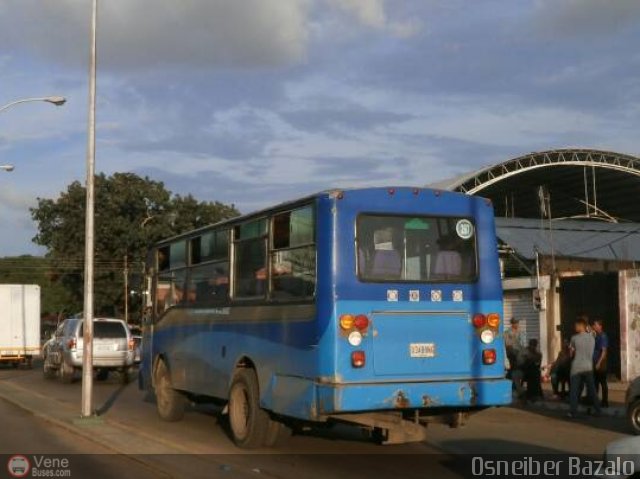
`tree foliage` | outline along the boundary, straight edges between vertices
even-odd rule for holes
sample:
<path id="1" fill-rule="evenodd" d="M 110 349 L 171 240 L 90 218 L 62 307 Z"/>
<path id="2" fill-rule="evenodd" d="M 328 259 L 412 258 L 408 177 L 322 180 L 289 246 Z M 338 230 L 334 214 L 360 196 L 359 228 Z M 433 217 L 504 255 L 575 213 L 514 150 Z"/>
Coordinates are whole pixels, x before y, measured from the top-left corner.
<path id="1" fill-rule="evenodd" d="M 41 312 L 45 315 L 49 313 L 70 313 L 76 311 L 67 309 L 72 305 L 73 299 L 69 293 L 58 279 L 61 272 L 55 272 L 50 260 L 40 257 L 24 255 L 22 256 L 0 258 L 0 284 L 38 284 L 41 289 Z M 77 271 L 69 270 L 62 274 L 77 274 Z"/>
<path id="2" fill-rule="evenodd" d="M 124 303 L 124 258 L 126 257 L 133 277 L 140 277 L 147 252 L 150 246 L 159 240 L 235 216 L 239 214 L 235 207 L 218 202 L 199 201 L 192 196 L 173 195 L 162 183 L 131 173 L 116 173 L 111 176 L 96 175 L 95 224 L 95 309 L 98 314 L 119 315 Z M 47 258 L 51 261 L 55 271 L 63 271 L 66 267 L 75 266 L 78 274 L 61 274 L 59 280 L 69 294 L 76 310 L 81 310 L 83 291 L 85 204 L 85 187 L 78 181 L 72 183 L 55 199 L 38 198 L 38 205 L 31 209 L 31 214 L 38 227 L 38 232 L 32 241 L 47 248 Z"/>

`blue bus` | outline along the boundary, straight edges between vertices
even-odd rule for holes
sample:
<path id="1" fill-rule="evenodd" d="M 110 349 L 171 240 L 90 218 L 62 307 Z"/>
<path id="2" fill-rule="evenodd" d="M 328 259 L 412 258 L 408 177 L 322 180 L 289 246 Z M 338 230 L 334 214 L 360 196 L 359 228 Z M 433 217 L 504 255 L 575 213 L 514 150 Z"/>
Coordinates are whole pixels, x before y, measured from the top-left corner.
<path id="1" fill-rule="evenodd" d="M 471 412 L 512 402 L 511 383 L 505 377 L 501 282 L 492 204 L 487 199 L 431 189 L 400 187 L 328 191 L 190 232 L 158 243 L 149 254 L 147 278 L 150 300 L 144 325 L 140 387 L 156 394 L 158 415 L 166 421 L 182 419 L 186 401 L 209 399 L 225 403 L 232 439 L 240 448 L 271 446 L 288 433 L 290 424 L 347 422 L 362 426 L 384 444 L 423 440 L 428 422 L 446 421 L 454 425 Z"/>

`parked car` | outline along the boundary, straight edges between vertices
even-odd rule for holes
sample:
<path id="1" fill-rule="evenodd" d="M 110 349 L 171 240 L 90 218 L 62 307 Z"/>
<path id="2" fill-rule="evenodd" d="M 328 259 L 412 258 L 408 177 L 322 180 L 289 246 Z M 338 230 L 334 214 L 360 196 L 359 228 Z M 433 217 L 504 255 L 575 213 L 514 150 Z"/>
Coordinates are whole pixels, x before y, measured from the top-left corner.
<path id="1" fill-rule="evenodd" d="M 95 318 L 94 323 L 93 352 L 93 364 L 98 373 L 97 379 L 101 380 L 106 379 L 110 371 L 120 371 L 123 382 L 128 382 L 135 355 L 135 345 L 131 334 L 125 322 L 119 319 L 107 318 Z M 43 347 L 43 373 L 46 378 L 52 378 L 57 374 L 63 382 L 71 382 L 76 378 L 76 373 L 82 368 L 83 348 L 83 320 L 78 318 L 70 318 L 63 321 L 58 327 L 53 336 Z"/>
<path id="2" fill-rule="evenodd" d="M 627 416 L 635 434 L 640 434 L 640 377 L 633 380 L 629 385 L 626 393 L 626 397 L 625 401 L 627 409 Z"/>
<path id="3" fill-rule="evenodd" d="M 606 469 L 602 472 L 607 479 L 626 479 L 636 477 L 636 471 L 640 473 L 640 437 L 630 436 L 614 441 L 608 444 L 604 453 L 604 465 Z"/>

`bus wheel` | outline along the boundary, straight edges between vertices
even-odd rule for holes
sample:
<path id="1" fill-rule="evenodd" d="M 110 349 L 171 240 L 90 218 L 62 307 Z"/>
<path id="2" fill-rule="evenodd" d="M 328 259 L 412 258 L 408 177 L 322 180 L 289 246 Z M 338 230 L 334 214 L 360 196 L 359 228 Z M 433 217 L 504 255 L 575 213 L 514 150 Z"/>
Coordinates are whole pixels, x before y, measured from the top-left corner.
<path id="1" fill-rule="evenodd" d="M 281 422 L 271 419 L 269 424 L 268 429 L 265 440 L 264 445 L 268 447 L 275 447 L 284 444 L 292 435 L 292 429 L 285 424 Z"/>
<path id="2" fill-rule="evenodd" d="M 173 389 L 169 372 L 163 361 L 160 361 L 157 367 L 155 378 L 155 389 L 157 409 L 158 415 L 164 420 L 170 422 L 180 421 L 183 418 L 185 410 L 185 400 L 184 396 L 174 389 Z"/>
<path id="3" fill-rule="evenodd" d="M 232 438 L 237 446 L 248 449 L 260 447 L 265 444 L 271 421 L 267 412 L 259 407 L 259 390 L 257 378 L 255 372 L 250 369 L 241 369 L 236 372 L 230 388 L 228 409 L 229 413 L 229 422 Z"/>

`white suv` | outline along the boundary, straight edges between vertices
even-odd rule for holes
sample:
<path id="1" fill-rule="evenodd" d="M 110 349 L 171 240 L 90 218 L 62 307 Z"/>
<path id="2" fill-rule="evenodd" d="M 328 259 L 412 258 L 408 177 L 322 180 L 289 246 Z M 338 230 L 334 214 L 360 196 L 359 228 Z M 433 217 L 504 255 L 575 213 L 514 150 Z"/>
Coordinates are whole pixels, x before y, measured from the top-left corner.
<path id="1" fill-rule="evenodd" d="M 108 318 L 95 318 L 94 322 L 93 347 L 93 366 L 98 372 L 98 380 L 106 379 L 110 371 L 116 370 L 120 372 L 123 382 L 129 382 L 130 371 L 134 362 L 134 351 L 135 345 L 129 329 L 123 320 Z M 60 324 L 51 340 L 44 345 L 43 352 L 43 372 L 46 377 L 52 377 L 57 373 L 64 382 L 71 382 L 75 379 L 76 373 L 82 368 L 83 346 L 83 319 L 69 318 Z"/>

